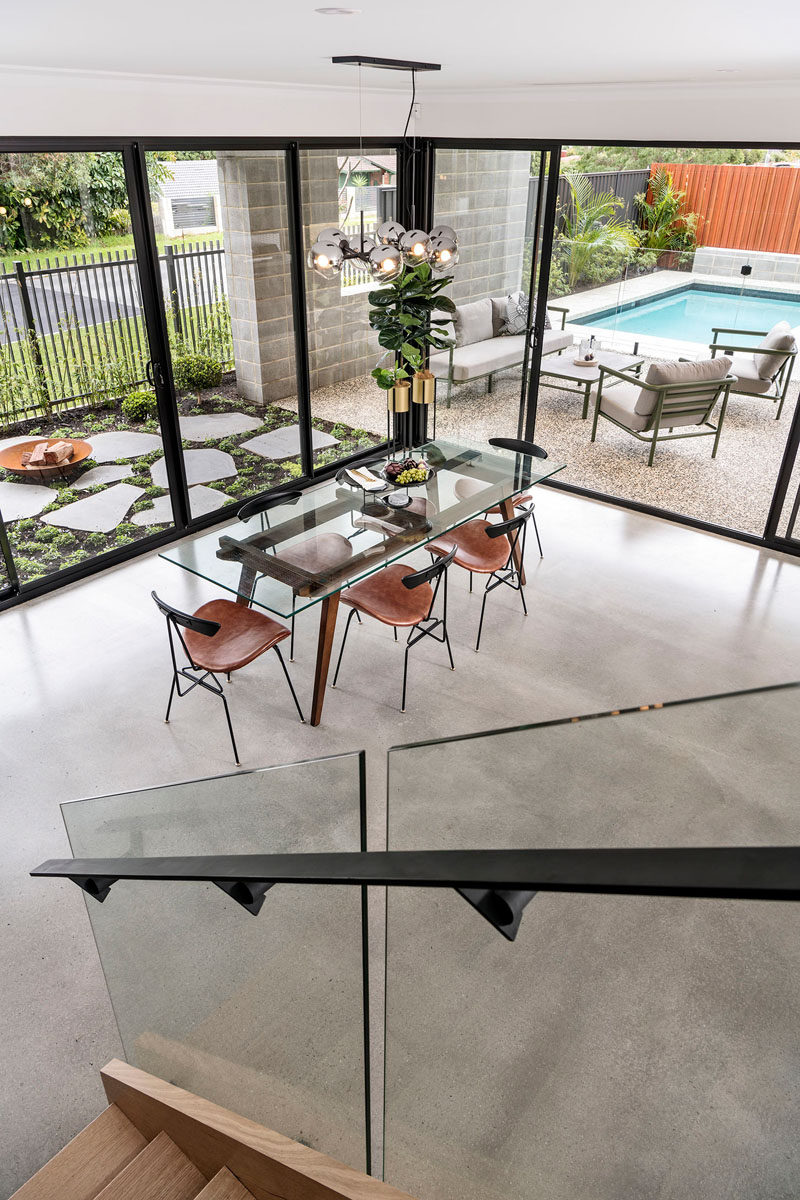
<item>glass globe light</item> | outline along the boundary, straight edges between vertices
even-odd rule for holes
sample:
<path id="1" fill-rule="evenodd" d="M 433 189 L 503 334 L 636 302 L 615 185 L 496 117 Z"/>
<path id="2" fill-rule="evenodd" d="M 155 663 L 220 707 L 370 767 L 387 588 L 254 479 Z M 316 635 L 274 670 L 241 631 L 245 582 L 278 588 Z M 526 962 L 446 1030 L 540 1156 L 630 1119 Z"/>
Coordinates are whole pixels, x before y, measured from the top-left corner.
<path id="1" fill-rule="evenodd" d="M 391 245 L 399 247 L 401 239 L 406 232 L 404 227 L 395 221 L 388 221 L 383 223 L 377 228 L 375 236 L 376 240 L 379 244 Z"/>
<path id="2" fill-rule="evenodd" d="M 429 236 L 431 241 L 440 237 L 446 237 L 457 243 L 458 239 L 456 232 L 453 228 L 446 225 L 438 225 L 431 230 Z"/>
<path id="3" fill-rule="evenodd" d="M 374 280 L 381 282 L 387 282 L 395 278 L 401 273 L 403 266 L 403 257 L 400 251 L 395 246 L 383 245 L 375 248 L 371 253 L 369 259 L 369 264 Z"/>
<path id="4" fill-rule="evenodd" d="M 343 247 L 347 245 L 348 239 L 346 234 L 340 229 L 333 227 L 329 227 L 324 229 L 317 235 L 316 244 L 320 244 L 329 242 L 338 246 Z"/>
<path id="5" fill-rule="evenodd" d="M 373 250 L 376 249 L 376 242 L 371 236 L 365 235 L 362 240 L 361 235 L 354 235 L 349 239 L 348 246 L 351 252 L 357 255 L 369 258 Z"/>
<path id="6" fill-rule="evenodd" d="M 444 272 L 454 267 L 460 261 L 457 240 L 445 236 L 441 236 L 431 240 L 429 252 L 429 260 L 434 271 Z"/>
<path id="7" fill-rule="evenodd" d="M 341 272 L 344 261 L 344 255 L 341 247 L 331 241 L 317 241 L 309 252 L 307 261 L 309 268 L 313 269 L 321 276 L 328 279 L 333 278 Z"/>
<path id="8" fill-rule="evenodd" d="M 413 229 L 404 234 L 400 242 L 400 246 L 405 262 L 413 266 L 426 261 L 428 257 L 429 245 L 428 235 L 423 230 Z"/>

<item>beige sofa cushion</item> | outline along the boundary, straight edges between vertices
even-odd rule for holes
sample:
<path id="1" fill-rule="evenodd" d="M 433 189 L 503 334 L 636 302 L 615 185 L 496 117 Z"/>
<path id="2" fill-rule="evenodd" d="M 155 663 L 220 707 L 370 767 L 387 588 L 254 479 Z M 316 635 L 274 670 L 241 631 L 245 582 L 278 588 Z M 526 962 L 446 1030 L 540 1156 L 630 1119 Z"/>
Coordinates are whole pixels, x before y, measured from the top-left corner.
<path id="1" fill-rule="evenodd" d="M 733 360 L 725 355 L 693 362 L 675 362 L 654 363 L 649 367 L 645 382 L 657 385 L 686 383 L 693 384 L 707 380 L 712 384 L 709 389 L 685 394 L 687 398 L 696 399 L 700 409 L 707 403 L 713 394 L 719 381 L 727 375 Z M 657 392 L 642 387 L 635 406 L 636 414 L 650 416 L 656 404 Z M 681 399 L 683 394 L 677 390 L 669 396 L 670 401 Z M 670 424 L 695 423 L 691 420 L 671 420 Z"/>
<path id="2" fill-rule="evenodd" d="M 639 432 L 646 430 L 650 418 L 649 414 L 640 414 L 635 410 L 641 390 L 639 386 L 621 380 L 612 387 L 604 383 L 601 405 L 601 412 L 615 420 L 629 429 Z M 592 403 L 596 402 L 597 386 L 591 389 L 590 398 Z"/>
<path id="3" fill-rule="evenodd" d="M 737 378 L 737 383 L 733 386 L 733 391 L 760 395 L 777 395 L 778 390 L 771 378 L 765 378 L 760 375 L 755 364 L 754 357 L 743 355 L 734 355 L 732 368 L 732 372 Z"/>
<path id="4" fill-rule="evenodd" d="M 543 334 L 542 349 L 542 355 L 548 355 L 569 347 L 573 344 L 573 335 L 565 330 L 549 328 L 544 330 Z"/>
<path id="5" fill-rule="evenodd" d="M 464 382 L 519 363 L 523 360 L 525 335 L 489 338 L 479 342 L 456 348 L 453 352 L 453 381 Z M 448 370 L 448 355 L 443 353 L 431 356 L 428 367 L 436 377 L 446 378 Z"/>
<path id="6" fill-rule="evenodd" d="M 759 344 L 754 354 L 754 362 L 757 373 L 763 379 L 771 380 L 783 365 L 788 357 L 788 353 L 795 349 L 795 340 L 788 322 L 782 320 L 772 327 Z M 773 354 L 759 354 L 758 349 L 769 349 L 787 351 L 785 355 Z"/>
<path id="7" fill-rule="evenodd" d="M 453 317 L 453 321 L 456 343 L 456 347 L 462 347 L 493 338 L 492 311 L 492 301 L 489 297 L 456 307 L 456 311 Z"/>

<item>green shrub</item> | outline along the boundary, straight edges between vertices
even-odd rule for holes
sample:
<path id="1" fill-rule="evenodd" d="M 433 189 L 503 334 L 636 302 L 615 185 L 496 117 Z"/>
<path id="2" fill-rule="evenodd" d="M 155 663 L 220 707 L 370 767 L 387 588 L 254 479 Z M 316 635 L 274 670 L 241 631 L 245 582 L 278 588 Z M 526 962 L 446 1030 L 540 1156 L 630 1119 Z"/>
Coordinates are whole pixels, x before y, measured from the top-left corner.
<path id="1" fill-rule="evenodd" d="M 290 478 L 296 478 L 301 477 L 303 473 L 301 465 L 296 462 L 288 462 L 284 464 L 284 469 Z"/>
<path id="2" fill-rule="evenodd" d="M 173 363 L 173 371 L 176 389 L 183 390 L 194 387 L 201 388 L 210 388 L 220 384 L 222 377 L 223 369 L 220 361 L 201 354 L 187 354 L 176 357 Z"/>
<path id="3" fill-rule="evenodd" d="M 146 390 L 138 390 L 130 393 L 123 400 L 121 406 L 122 415 L 127 419 L 134 422 L 142 422 L 155 415 L 157 411 L 157 402 L 155 394 Z"/>

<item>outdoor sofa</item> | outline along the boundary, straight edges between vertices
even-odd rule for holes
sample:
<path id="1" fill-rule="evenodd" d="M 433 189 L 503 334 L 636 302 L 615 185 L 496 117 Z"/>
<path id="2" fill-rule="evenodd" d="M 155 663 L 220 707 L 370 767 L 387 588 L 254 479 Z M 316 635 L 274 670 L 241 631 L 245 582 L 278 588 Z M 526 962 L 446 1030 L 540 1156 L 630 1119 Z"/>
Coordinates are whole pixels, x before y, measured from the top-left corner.
<path id="1" fill-rule="evenodd" d="M 520 365 L 524 360 L 526 333 L 505 333 L 510 296 L 487 298 L 458 306 L 453 321 L 455 340 L 448 350 L 430 356 L 429 369 L 437 378 L 447 380 L 446 405 L 450 407 L 453 386 L 484 378 L 488 378 L 488 391 L 492 392 L 493 376 L 496 372 Z M 564 329 L 569 309 L 556 305 L 547 305 L 548 312 L 560 313 L 560 328 L 551 328 L 547 319 L 543 337 L 542 355 L 560 353 L 573 344 L 573 336 Z M 527 324 L 527 309 L 522 318 Z"/>
<path id="2" fill-rule="evenodd" d="M 713 339 L 710 347 L 712 358 L 721 350 L 727 355 L 733 355 L 733 372 L 736 377 L 736 385 L 731 388 L 732 393 L 744 395 L 764 395 L 778 403 L 776 420 L 780 418 L 798 350 L 793 330 L 785 320 L 776 324 L 768 331 L 754 331 L 716 327 L 712 328 Z M 763 339 L 756 346 L 734 345 L 732 336 L 736 338 L 757 337 Z M 727 335 L 731 340 L 726 340 L 719 335 Z"/>

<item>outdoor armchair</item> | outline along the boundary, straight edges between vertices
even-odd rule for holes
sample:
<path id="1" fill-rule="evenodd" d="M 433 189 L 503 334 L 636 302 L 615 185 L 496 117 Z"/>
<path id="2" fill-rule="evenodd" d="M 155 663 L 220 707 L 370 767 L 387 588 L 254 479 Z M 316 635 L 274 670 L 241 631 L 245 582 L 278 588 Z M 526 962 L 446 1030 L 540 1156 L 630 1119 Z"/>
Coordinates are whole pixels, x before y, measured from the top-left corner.
<path id="1" fill-rule="evenodd" d="M 730 389 L 735 394 L 768 396 L 778 405 L 776 420 L 780 418 L 797 354 L 797 344 L 792 330 L 786 321 L 782 321 L 773 326 L 770 331 L 758 331 L 712 327 L 713 340 L 709 345 L 713 359 L 721 349 L 727 355 L 733 355 L 733 372 L 737 378 L 736 385 Z M 763 340 L 757 346 L 736 344 L 731 340 L 720 339 L 720 335 L 732 335 L 736 338 L 759 337 Z"/>
<path id="2" fill-rule="evenodd" d="M 595 441 L 599 417 L 603 417 L 638 440 L 650 443 L 648 466 L 652 466 L 657 442 L 700 436 L 714 436 L 712 458 L 716 456 L 731 387 L 736 381 L 735 376 L 728 374 L 732 359 L 720 356 L 696 362 L 652 363 L 645 379 L 601 366 L 598 384 L 592 391 L 594 410 L 591 441 Z M 712 423 L 711 416 L 719 401 L 720 405 L 716 423 Z M 686 429 L 679 433 L 672 432 L 675 428 Z"/>

